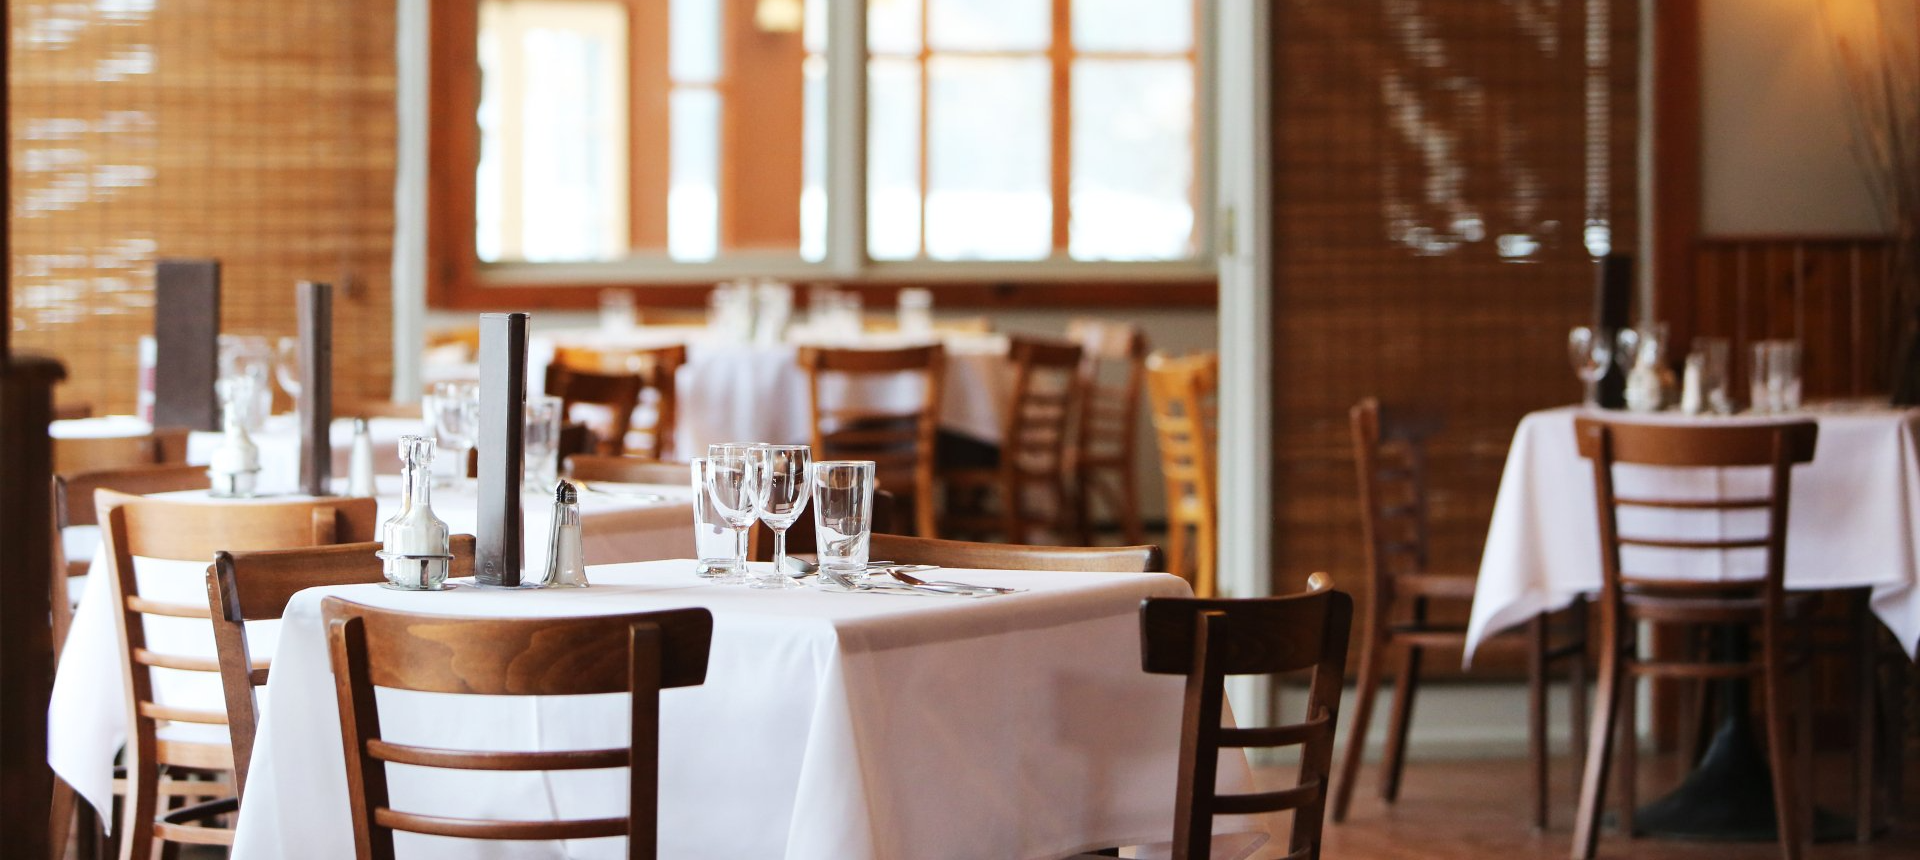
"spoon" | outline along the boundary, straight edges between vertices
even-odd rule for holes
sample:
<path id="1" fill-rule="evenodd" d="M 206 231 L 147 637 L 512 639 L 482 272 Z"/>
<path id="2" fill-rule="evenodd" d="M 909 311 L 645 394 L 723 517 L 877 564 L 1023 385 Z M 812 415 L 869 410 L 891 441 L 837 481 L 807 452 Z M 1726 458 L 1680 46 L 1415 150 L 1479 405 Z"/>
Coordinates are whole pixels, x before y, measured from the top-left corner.
<path id="1" fill-rule="evenodd" d="M 817 564 L 792 556 L 786 556 L 785 561 L 789 575 L 794 578 L 803 578 L 816 573 L 819 569 Z"/>
<path id="2" fill-rule="evenodd" d="M 910 586 L 941 589 L 958 589 L 1005 594 L 1020 591 L 1018 589 L 960 583 L 949 581 L 926 581 L 913 576 L 900 567 L 888 567 L 883 569 L 895 579 Z"/>

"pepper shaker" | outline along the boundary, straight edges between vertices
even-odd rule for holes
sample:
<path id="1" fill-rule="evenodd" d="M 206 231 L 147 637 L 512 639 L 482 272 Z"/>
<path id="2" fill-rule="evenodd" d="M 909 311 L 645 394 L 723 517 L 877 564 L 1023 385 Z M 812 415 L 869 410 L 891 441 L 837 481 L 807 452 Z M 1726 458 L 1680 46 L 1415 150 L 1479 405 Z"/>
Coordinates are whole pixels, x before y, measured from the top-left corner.
<path id="1" fill-rule="evenodd" d="M 556 484 L 551 526 L 548 537 L 545 571 L 541 581 L 544 587 L 585 587 L 589 584 L 586 577 L 582 545 L 580 516 L 575 485 L 562 479 Z"/>

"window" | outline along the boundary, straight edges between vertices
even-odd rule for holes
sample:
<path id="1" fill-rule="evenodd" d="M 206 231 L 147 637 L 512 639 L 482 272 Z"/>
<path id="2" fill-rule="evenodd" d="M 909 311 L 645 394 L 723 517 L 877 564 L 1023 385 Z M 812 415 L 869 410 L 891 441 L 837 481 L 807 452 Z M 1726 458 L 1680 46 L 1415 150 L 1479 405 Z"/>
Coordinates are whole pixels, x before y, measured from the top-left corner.
<path id="1" fill-rule="evenodd" d="M 436 302 L 446 304 L 445 284 L 705 282 L 733 275 L 878 278 L 888 267 L 988 263 L 997 282 L 1025 271 L 1043 279 L 1067 277 L 1081 264 L 1154 263 L 1189 280 L 1205 279 L 1203 151 L 1199 0 L 469 0 L 435 5 L 432 256 Z M 834 16 L 865 12 L 865 51 L 830 36 L 848 28 Z M 834 70 L 865 65 L 862 88 L 834 83 Z M 865 135 L 837 133 L 865 109 Z M 865 223 L 856 240 L 829 235 Z M 462 158 L 473 165 L 472 182 L 463 188 Z"/>

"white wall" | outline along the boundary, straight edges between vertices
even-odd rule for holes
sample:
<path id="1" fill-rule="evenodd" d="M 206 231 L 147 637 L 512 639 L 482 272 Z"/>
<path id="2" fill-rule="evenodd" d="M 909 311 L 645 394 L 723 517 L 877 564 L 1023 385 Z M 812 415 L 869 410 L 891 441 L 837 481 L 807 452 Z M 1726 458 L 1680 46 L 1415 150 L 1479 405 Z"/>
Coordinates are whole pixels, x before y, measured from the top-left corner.
<path id="1" fill-rule="evenodd" d="M 1703 231 L 1708 235 L 1775 233 L 1809 234 L 1868 233 L 1884 230 L 1853 149 L 1845 96 L 1819 0 L 1702 0 L 1701 35 Z"/>

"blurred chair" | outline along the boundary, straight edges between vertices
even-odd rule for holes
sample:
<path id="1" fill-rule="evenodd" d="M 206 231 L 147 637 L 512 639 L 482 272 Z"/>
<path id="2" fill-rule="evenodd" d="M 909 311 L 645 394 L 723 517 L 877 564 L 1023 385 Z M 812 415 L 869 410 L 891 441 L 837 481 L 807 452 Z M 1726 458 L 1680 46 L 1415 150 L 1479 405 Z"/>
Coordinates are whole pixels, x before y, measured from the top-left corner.
<path id="1" fill-rule="evenodd" d="M 674 438 L 677 426 L 677 372 L 687 361 L 687 348 L 680 344 L 651 348 L 606 348 L 556 347 L 553 364 L 594 373 L 637 375 L 640 379 L 639 412 L 651 416 L 651 422 L 629 428 L 642 438 L 638 445 L 626 444 L 626 436 L 622 437 L 621 447 L 608 453 L 624 453 L 657 459 L 667 459 L 669 455 L 685 456 L 674 449 Z M 548 394 L 560 396 L 549 388 Z"/>
<path id="2" fill-rule="evenodd" d="M 626 836 L 630 858 L 655 857 L 658 838 L 659 701 L 661 690 L 705 683 L 713 619 L 705 607 L 608 616 L 525 619 L 466 618 L 378 609 L 329 596 L 323 603 L 336 684 L 357 853 L 361 859 L 394 857 L 394 832 L 432 833 L 484 840 L 550 840 Z M 507 697 L 537 690 L 543 695 L 631 694 L 632 706 L 628 747 L 618 749 L 515 752 L 448 750 L 397 743 L 384 738 L 375 688 Z M 428 816 L 392 809 L 387 791 L 386 762 L 445 769 L 526 772 L 587 768 L 628 768 L 628 813 L 620 818 L 504 821 Z M 624 653 L 627 659 L 609 660 L 605 655 Z M 529 676 L 528 665 L 546 668 Z"/>
<path id="3" fill-rule="evenodd" d="M 949 533 L 979 537 L 998 534 L 1011 543 L 1036 544 L 1043 533 L 1062 543 L 1074 533 L 1072 496 L 1067 483 L 1069 421 L 1079 401 L 1081 348 L 1071 343 L 1014 336 L 1009 342 L 1008 359 L 1013 368 L 1014 378 L 1000 446 L 983 450 L 983 461 L 977 465 L 953 465 L 941 469 L 948 502 L 943 527 Z"/>
<path id="4" fill-rule="evenodd" d="M 93 413 L 92 404 L 85 402 L 56 404 L 53 413 L 53 420 L 74 420 L 92 417 Z"/>
<path id="5" fill-rule="evenodd" d="M 351 399 L 335 398 L 333 405 L 334 418 L 392 418 L 409 419 L 425 422 L 422 404 L 417 400 L 411 402 L 395 401 L 378 398 Z"/>
<path id="6" fill-rule="evenodd" d="M 1602 571 L 1599 684 L 1573 841 L 1574 858 L 1594 856 L 1616 733 L 1620 734 L 1621 784 L 1620 829 L 1630 837 L 1634 834 L 1635 780 L 1635 686 L 1639 677 L 1757 680 L 1773 786 L 1777 833 L 1784 858 L 1800 858 L 1812 838 L 1812 699 L 1807 662 L 1813 646 L 1811 618 L 1819 593 L 1786 591 L 1784 583 L 1792 467 L 1813 461 L 1819 425 L 1807 420 L 1737 426 L 1630 424 L 1578 416 L 1574 428 L 1581 457 L 1591 460 L 1599 519 Z M 1671 470 L 1713 470 L 1762 466 L 1769 471 L 1768 488 L 1758 497 L 1708 499 L 1616 493 L 1615 464 Z M 1640 628 L 1717 626 L 1744 640 L 1752 632 L 1759 643 L 1760 656 L 1721 654 L 1715 663 L 1639 656 L 1636 640 Z M 1675 512 L 1766 511 L 1760 532 L 1708 539 L 1619 531 L 1622 508 Z M 1660 552 L 1664 558 L 1698 558 L 1708 569 L 1702 577 L 1651 576 L 1625 572 L 1621 561 L 1625 547 L 1631 553 Z M 1720 568 L 1728 550 L 1757 550 L 1763 552 L 1763 572 L 1759 578 L 1725 579 Z M 1790 699 L 1799 701 L 1796 738 L 1789 740 Z M 1793 690 L 1787 688 L 1789 672 L 1798 673 Z"/>
<path id="7" fill-rule="evenodd" d="M 657 484 L 687 487 L 691 485 L 690 464 L 681 462 L 663 462 L 658 460 L 629 456 L 573 455 L 565 459 L 564 475 L 574 480 L 629 484 Z"/>
<path id="8" fill-rule="evenodd" d="M 1085 547 L 1034 546 L 920 538 L 875 532 L 870 539 L 869 557 L 908 564 L 933 564 L 944 568 L 1084 572 L 1153 572 L 1161 569 L 1162 559 L 1159 548 L 1154 546 Z"/>
<path id="9" fill-rule="evenodd" d="M 1435 602 L 1449 602 L 1464 609 L 1476 591 L 1475 571 L 1436 572 L 1430 565 L 1427 449 L 1442 423 L 1437 414 L 1384 406 L 1370 397 L 1351 408 L 1350 417 L 1370 585 L 1361 633 L 1362 648 L 1353 714 L 1331 818 L 1337 823 L 1344 821 L 1361 761 L 1383 668 L 1390 655 L 1397 655 L 1394 697 L 1381 767 L 1380 795 L 1389 805 L 1396 801 L 1403 771 L 1406 745 L 1425 651 L 1430 648 L 1465 649 L 1466 624 L 1430 618 Z M 1529 702 L 1528 746 L 1532 772 L 1533 824 L 1544 830 L 1548 820 L 1547 688 L 1551 666 L 1562 659 L 1569 663 L 1569 717 L 1575 739 L 1584 735 L 1586 726 L 1586 600 L 1576 596 L 1560 632 L 1550 627 L 1547 613 L 1536 615 L 1521 634 L 1488 637 L 1479 649 L 1484 654 L 1524 649 L 1527 657 Z"/>
<path id="10" fill-rule="evenodd" d="M 871 350 L 801 346 L 796 359 L 809 380 L 810 440 L 814 460 L 874 460 L 878 485 L 910 504 L 916 533 L 931 537 L 937 534 L 933 501 L 937 429 L 945 367 L 945 349 L 937 345 L 899 349 Z M 829 375 L 853 384 L 872 377 L 915 375 L 922 379 L 922 398 L 913 408 L 902 411 L 879 411 L 854 402 L 830 403 L 823 397 L 822 383 Z"/>
<path id="11" fill-rule="evenodd" d="M 207 711 L 156 702 L 151 668 L 218 674 L 218 660 L 204 656 L 166 652 L 149 648 L 147 617 L 210 619 L 207 605 L 164 602 L 142 596 L 134 568 L 135 557 L 211 563 L 218 552 L 293 548 L 372 540 L 377 525 L 376 502 L 371 497 L 240 504 L 145 498 L 100 489 L 95 496 L 119 609 L 114 616 L 124 650 L 122 663 L 128 692 L 127 793 L 121 838 L 123 857 L 148 858 L 156 840 L 164 843 L 231 845 L 233 830 L 195 824 L 232 813 L 237 808 L 227 782 L 177 779 L 174 772 L 206 774 L 233 770 L 233 754 L 228 739 L 213 740 L 193 726 L 225 726 L 226 711 Z M 158 813 L 161 794 L 173 798 L 222 798 Z"/>
<path id="12" fill-rule="evenodd" d="M 1141 608 L 1144 671 L 1156 674 L 1183 675 L 1186 679 L 1172 853 L 1174 860 L 1202 860 L 1211 856 L 1212 826 L 1216 816 L 1292 811 L 1286 860 L 1317 860 L 1320 852 L 1331 760 L 1352 617 L 1352 600 L 1323 573 L 1310 576 L 1307 591 L 1283 596 L 1248 599 L 1147 598 Z M 1275 675 L 1310 672 L 1305 722 L 1271 727 L 1223 727 L 1224 678 L 1230 675 Z M 1300 766 L 1294 786 L 1264 792 L 1221 795 L 1215 785 L 1221 750 L 1300 746 Z"/>
<path id="13" fill-rule="evenodd" d="M 1217 519 L 1216 475 L 1218 355 L 1211 352 L 1177 358 L 1157 351 L 1147 359 L 1147 385 L 1167 496 L 1169 570 L 1190 580 L 1197 597 L 1211 597 L 1216 593 Z"/>
<path id="14" fill-rule="evenodd" d="M 1133 324 L 1077 318 L 1069 322 L 1067 338 L 1081 346 L 1083 356 L 1080 376 L 1081 396 L 1072 452 L 1076 519 L 1081 544 L 1093 545 L 1096 532 L 1106 530 L 1095 517 L 1096 502 L 1110 515 L 1125 544 L 1144 544 L 1146 540 L 1140 514 L 1140 500 L 1136 469 L 1140 404 L 1148 349 L 1144 333 Z"/>
<path id="15" fill-rule="evenodd" d="M 105 437 L 53 438 L 54 470 L 56 474 L 66 474 L 164 464 L 185 464 L 189 431 L 184 428 L 158 428 L 147 434 Z"/>
<path id="16" fill-rule="evenodd" d="M 545 378 L 545 393 L 561 399 L 563 423 L 571 419 L 574 406 L 584 404 L 600 407 L 607 413 L 606 424 L 592 428 L 598 439 L 595 450 L 602 455 L 621 455 L 644 382 L 640 375 L 625 373 L 610 374 L 576 369 L 556 363 L 548 366 Z"/>
<path id="17" fill-rule="evenodd" d="M 243 803 L 251 754 L 259 720 L 257 688 L 268 682 L 270 654 L 256 661 L 246 634 L 246 622 L 281 619 L 292 596 L 306 588 L 384 582 L 383 561 L 374 555 L 383 546 L 376 541 L 295 549 L 242 552 L 219 551 L 207 576 L 207 591 L 233 754 L 236 796 Z M 449 577 L 471 576 L 476 538 L 471 535 L 453 535 L 450 543 L 453 555 Z"/>

